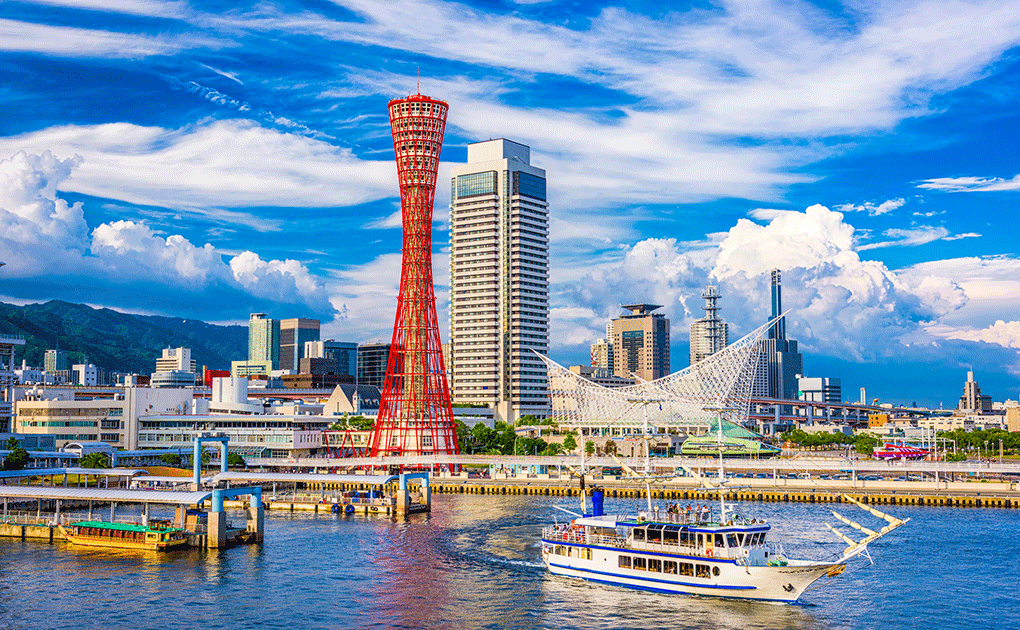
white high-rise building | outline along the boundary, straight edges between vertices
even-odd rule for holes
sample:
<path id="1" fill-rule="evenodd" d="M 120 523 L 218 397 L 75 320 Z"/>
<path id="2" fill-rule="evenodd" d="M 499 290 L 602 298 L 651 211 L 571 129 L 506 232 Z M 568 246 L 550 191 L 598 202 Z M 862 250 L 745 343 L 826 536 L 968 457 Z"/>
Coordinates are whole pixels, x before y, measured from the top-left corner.
<path id="1" fill-rule="evenodd" d="M 468 144 L 468 162 L 452 168 L 452 197 L 450 209 L 451 327 L 452 360 L 448 366 L 454 403 L 484 403 L 495 409 L 496 418 L 512 422 L 526 414 L 546 417 L 550 411 L 546 368 L 534 351 L 548 353 L 548 212 L 545 171 L 530 164 L 530 147 L 503 139 Z"/>

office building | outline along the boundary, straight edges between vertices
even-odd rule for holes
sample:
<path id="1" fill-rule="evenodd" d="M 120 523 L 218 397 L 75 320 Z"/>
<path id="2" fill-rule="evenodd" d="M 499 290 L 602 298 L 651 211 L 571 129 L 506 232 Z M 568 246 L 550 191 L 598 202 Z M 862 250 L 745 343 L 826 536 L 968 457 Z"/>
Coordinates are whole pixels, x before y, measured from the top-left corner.
<path id="1" fill-rule="evenodd" d="M 304 358 L 318 358 L 335 360 L 338 364 L 338 374 L 350 375 L 353 379 L 357 375 L 358 359 L 358 344 L 351 342 L 341 342 L 333 340 L 325 340 L 323 341 L 310 341 L 305 343 L 305 353 Z"/>
<path id="2" fill-rule="evenodd" d="M 161 357 L 156 359 L 156 372 L 162 372 L 179 371 L 196 373 L 197 369 L 195 360 L 191 358 L 191 350 L 188 348 L 181 347 L 177 348 L 169 348 L 163 349 Z"/>
<path id="3" fill-rule="evenodd" d="M 268 361 L 271 365 L 271 371 L 280 369 L 280 336 L 281 330 L 279 321 L 268 318 L 265 313 L 254 313 L 250 315 L 249 328 L 249 337 L 248 358 L 251 363 Z"/>
<path id="4" fill-rule="evenodd" d="M 497 419 L 513 422 L 526 413 L 545 418 L 550 411 L 546 368 L 534 351 L 548 354 L 548 211 L 545 171 L 530 164 L 530 147 L 504 139 L 468 144 L 468 163 L 452 167 L 452 196 L 450 210 L 451 265 L 450 341 L 452 348 L 450 365 L 453 400 L 459 403 L 483 403 L 494 409 Z"/>
<path id="5" fill-rule="evenodd" d="M 320 319 L 295 318 L 280 320 L 279 348 L 279 369 L 288 370 L 299 370 L 299 360 L 306 357 L 305 350 L 305 343 L 319 341 L 320 335 Z"/>
<path id="6" fill-rule="evenodd" d="M 25 339 L 18 335 L 0 333 L 0 433 L 11 431 L 13 423 L 13 409 L 15 377 L 14 368 L 14 362 L 15 346 L 25 346 Z"/>
<path id="7" fill-rule="evenodd" d="M 986 395 L 982 395 L 979 385 L 974 379 L 974 371 L 968 371 L 967 376 L 967 380 L 964 387 L 964 393 L 961 397 L 957 406 L 957 410 L 961 412 L 982 413 L 988 413 L 992 411 L 992 404 L 991 397 Z"/>
<path id="8" fill-rule="evenodd" d="M 591 361 L 591 367 L 613 371 L 614 369 L 614 360 L 613 347 L 610 341 L 605 338 L 601 338 L 591 345 L 590 355 Z"/>
<path id="9" fill-rule="evenodd" d="M 635 376 L 642 380 L 649 381 L 661 378 L 670 373 L 670 322 L 663 314 L 651 312 L 663 307 L 655 304 L 629 304 L 620 307 L 631 312 L 612 321 L 612 340 L 614 359 L 614 375 L 621 378 L 631 378 Z"/>
<path id="10" fill-rule="evenodd" d="M 382 389 L 385 378 L 389 356 L 390 344 L 382 343 L 371 343 L 357 345 L 357 382 L 362 385 L 370 385 Z"/>
<path id="11" fill-rule="evenodd" d="M 837 378 L 811 377 L 802 377 L 798 379 L 798 399 L 806 401 L 838 404 L 842 403 L 841 380 Z"/>
<path id="12" fill-rule="evenodd" d="M 193 389 L 156 389 L 128 387 L 109 398 L 88 400 L 56 400 L 44 393 L 38 396 L 30 395 L 16 404 L 18 433 L 53 436 L 59 449 L 69 442 L 101 441 L 126 450 L 138 449 L 138 418 L 145 414 L 185 413 L 192 407 Z"/>
<path id="13" fill-rule="evenodd" d="M 74 384 L 80 386 L 91 387 L 105 384 L 105 376 L 98 367 L 91 363 L 89 364 L 77 364 L 72 366 L 73 380 Z"/>
<path id="14" fill-rule="evenodd" d="M 44 371 L 51 373 L 68 370 L 68 361 L 66 351 L 58 349 L 49 349 L 45 351 L 44 360 Z"/>
<path id="15" fill-rule="evenodd" d="M 705 317 L 694 321 L 690 326 L 690 365 L 695 364 L 720 351 L 728 345 L 728 324 L 720 319 L 718 315 L 719 308 L 717 302 L 720 296 L 716 287 L 710 285 L 705 287 L 701 297 L 705 300 L 704 309 L 706 313 Z"/>
<path id="16" fill-rule="evenodd" d="M 797 340 L 787 339 L 785 329 L 785 318 L 779 320 L 769 329 L 768 338 L 760 341 L 759 359 L 751 395 L 758 397 L 791 400 L 798 399 L 799 385 L 798 380 L 803 373 L 803 355 L 797 350 Z M 771 272 L 771 321 L 783 314 L 781 298 L 781 271 L 774 268 Z"/>

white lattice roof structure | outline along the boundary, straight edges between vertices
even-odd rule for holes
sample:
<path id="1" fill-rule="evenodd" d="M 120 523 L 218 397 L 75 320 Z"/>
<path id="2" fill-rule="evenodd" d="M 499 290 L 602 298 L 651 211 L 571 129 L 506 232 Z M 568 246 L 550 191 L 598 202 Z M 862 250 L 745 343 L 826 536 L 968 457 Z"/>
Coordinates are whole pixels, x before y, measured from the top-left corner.
<path id="1" fill-rule="evenodd" d="M 702 425 L 708 427 L 720 414 L 737 423 L 748 415 L 752 387 L 758 362 L 759 342 L 774 323 L 770 321 L 719 352 L 685 369 L 654 381 L 641 382 L 632 386 L 609 388 L 585 379 L 546 357 L 542 357 L 548 368 L 553 417 L 566 426 L 627 428 L 644 426 L 646 419 L 649 426 L 661 427 Z"/>

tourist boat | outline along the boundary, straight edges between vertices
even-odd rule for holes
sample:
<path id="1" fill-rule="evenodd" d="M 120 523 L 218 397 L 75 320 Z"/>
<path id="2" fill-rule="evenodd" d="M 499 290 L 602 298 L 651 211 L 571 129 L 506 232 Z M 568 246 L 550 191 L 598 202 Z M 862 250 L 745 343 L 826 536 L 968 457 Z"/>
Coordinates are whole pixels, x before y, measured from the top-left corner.
<path id="1" fill-rule="evenodd" d="M 887 522 L 876 532 L 833 511 L 835 518 L 866 535 L 857 541 L 825 523 L 848 547 L 832 559 L 815 560 L 790 557 L 780 545 L 768 542 L 771 526 L 766 521 L 735 514 L 725 502 L 727 490 L 720 451 L 718 480 L 708 480 L 689 468 L 684 468 L 708 489 L 719 494 L 719 511 L 704 505 L 664 510 L 652 505 L 650 487 L 653 477 L 640 475 L 618 461 L 631 477 L 645 481 L 648 491 L 647 509 L 630 516 L 611 516 L 603 513 L 603 490 L 592 488 L 592 511 L 588 513 L 582 479 L 582 513 L 568 523 L 544 527 L 542 534 L 542 559 L 552 574 L 650 591 L 793 603 L 817 580 L 840 576 L 853 558 L 863 555 L 870 559 L 867 545 L 907 522 L 874 509 L 845 494 L 842 499 Z"/>
<path id="2" fill-rule="evenodd" d="M 72 523 L 66 527 L 59 525 L 60 533 L 72 544 L 84 546 L 136 549 L 163 551 L 187 546 L 188 542 L 182 529 L 154 523 L 147 525 L 131 523 L 119 523 L 99 521 L 81 521 Z"/>

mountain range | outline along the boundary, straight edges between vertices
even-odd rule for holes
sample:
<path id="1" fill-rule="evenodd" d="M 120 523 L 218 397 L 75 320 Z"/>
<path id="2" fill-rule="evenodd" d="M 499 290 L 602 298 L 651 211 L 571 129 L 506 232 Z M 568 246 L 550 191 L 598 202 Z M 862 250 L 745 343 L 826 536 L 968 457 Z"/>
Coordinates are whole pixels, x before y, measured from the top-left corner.
<path id="1" fill-rule="evenodd" d="M 240 325 L 215 325 L 196 320 L 123 313 L 105 308 L 98 309 L 85 305 L 54 300 L 43 303 L 18 306 L 0 302 L 0 332 L 24 336 L 27 344 L 16 348 L 15 365 L 19 367 L 23 358 L 32 367 L 43 367 L 45 350 L 59 348 L 67 351 L 69 364 L 87 361 L 107 370 L 147 374 L 154 372 L 156 359 L 160 357 L 162 349 L 170 347 L 189 347 L 200 371 L 203 364 L 211 369 L 230 369 L 230 361 L 244 359 L 247 353 L 248 327 Z"/>

